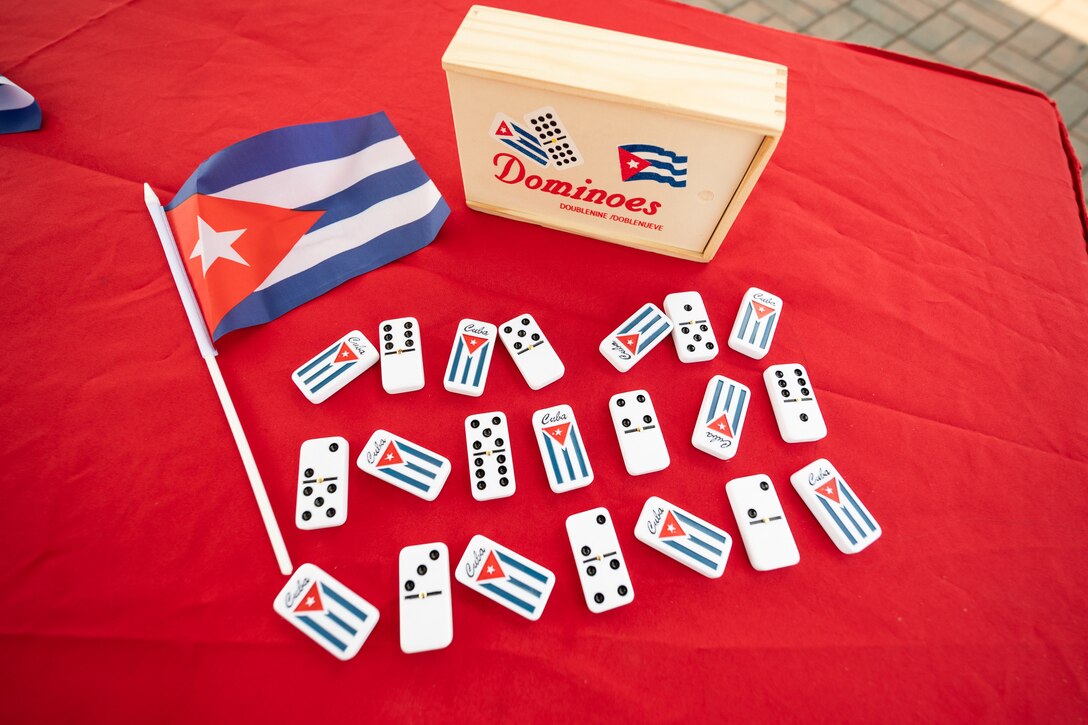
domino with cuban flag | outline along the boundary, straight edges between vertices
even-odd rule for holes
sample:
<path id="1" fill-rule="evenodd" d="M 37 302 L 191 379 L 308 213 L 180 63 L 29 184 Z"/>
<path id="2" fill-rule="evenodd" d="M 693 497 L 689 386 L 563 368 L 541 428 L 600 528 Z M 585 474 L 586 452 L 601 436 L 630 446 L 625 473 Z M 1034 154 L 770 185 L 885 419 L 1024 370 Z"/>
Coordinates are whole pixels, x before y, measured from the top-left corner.
<path id="1" fill-rule="evenodd" d="M 380 619 L 378 609 L 321 569 L 311 563 L 305 563 L 298 568 L 274 600 L 274 611 L 337 658 L 344 661 L 349 660 L 357 654 Z"/>
<path id="2" fill-rule="evenodd" d="M 742 431 L 751 395 L 748 387 L 738 382 L 721 375 L 714 375 L 709 382 L 700 409 L 691 440 L 694 447 L 719 459 L 728 460 L 734 457 L 738 450 Z"/>
<path id="3" fill-rule="evenodd" d="M 793 474 L 790 479 L 794 488 L 840 551 L 846 554 L 855 554 L 866 548 L 881 536 L 883 530 L 838 471 L 827 459 L 819 459 Z"/>
<path id="4" fill-rule="evenodd" d="M 551 490 L 557 494 L 587 486 L 595 479 L 582 436 L 570 405 L 560 405 L 533 412 L 533 423 L 538 444 Z"/>
<path id="5" fill-rule="evenodd" d="M 448 391 L 478 398 L 483 393 L 494 349 L 497 330 L 494 324 L 465 318 L 458 323 L 457 330 L 444 378 L 444 387 Z"/>
<path id="6" fill-rule="evenodd" d="M 709 578 L 720 578 L 724 572 L 733 541 L 725 531 L 686 511 L 656 496 L 651 496 L 644 505 L 634 531 L 636 538 L 650 547 Z"/>
<path id="7" fill-rule="evenodd" d="M 673 328 L 673 323 L 660 308 L 651 303 L 647 303 L 604 339 L 599 346 L 599 351 L 614 367 L 622 373 L 629 370 L 663 340 L 667 337 Z"/>
<path id="8" fill-rule="evenodd" d="M 542 614 L 555 582 L 555 575 L 549 570 L 525 558 L 481 535 L 474 535 L 455 569 L 455 579 L 469 588 L 508 609 L 532 621 L 538 620 Z"/>
<path id="9" fill-rule="evenodd" d="M 298 368 L 292 375 L 292 380 L 310 402 L 317 404 L 322 403 L 379 361 L 379 356 L 377 350 L 360 330 L 353 330 L 326 348 L 322 352 Z"/>
<path id="10" fill-rule="evenodd" d="M 728 341 L 729 348 L 754 359 L 761 359 L 767 355 L 779 323 L 783 302 L 778 296 L 753 287 L 745 293 Z"/>
<path id="11" fill-rule="evenodd" d="M 434 501 L 441 491 L 451 471 L 451 464 L 448 459 L 417 444 L 410 442 L 387 431 L 380 429 L 375 431 L 366 444 L 357 461 L 358 467 L 366 473 L 427 501 Z"/>

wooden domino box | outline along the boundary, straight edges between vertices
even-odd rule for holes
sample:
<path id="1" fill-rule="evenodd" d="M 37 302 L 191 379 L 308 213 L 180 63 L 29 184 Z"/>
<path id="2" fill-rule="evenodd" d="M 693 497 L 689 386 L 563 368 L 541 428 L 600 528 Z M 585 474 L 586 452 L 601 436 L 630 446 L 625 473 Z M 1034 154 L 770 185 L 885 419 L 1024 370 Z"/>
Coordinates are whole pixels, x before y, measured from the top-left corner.
<path id="1" fill-rule="evenodd" d="M 785 125 L 787 69 L 774 63 L 483 6 L 472 6 L 445 52 L 442 63 L 447 76 L 467 204 L 470 208 L 637 248 L 703 262 L 713 258 L 776 147 Z"/>

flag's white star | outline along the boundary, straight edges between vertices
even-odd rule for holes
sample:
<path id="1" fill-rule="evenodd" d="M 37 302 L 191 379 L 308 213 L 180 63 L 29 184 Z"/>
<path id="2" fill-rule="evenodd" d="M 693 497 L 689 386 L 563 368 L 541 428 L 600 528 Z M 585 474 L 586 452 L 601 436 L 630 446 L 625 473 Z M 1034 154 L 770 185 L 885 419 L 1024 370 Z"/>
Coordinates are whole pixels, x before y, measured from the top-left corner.
<path id="1" fill-rule="evenodd" d="M 392 460 L 394 459 L 394 455 L 391 453 L 386 456 L 387 460 L 393 461 Z"/>
<path id="2" fill-rule="evenodd" d="M 193 259 L 201 257 L 202 273 L 206 276 L 208 270 L 214 262 L 221 258 L 236 262 L 246 266 L 251 266 L 232 246 L 245 232 L 246 228 L 219 232 L 214 229 L 198 215 L 198 239 L 189 258 Z"/>
<path id="3" fill-rule="evenodd" d="M 831 491 L 832 491 L 831 487 L 827 486 L 824 490 L 826 494 L 830 495 Z"/>
<path id="4" fill-rule="evenodd" d="M 726 428 L 724 423 L 721 423 L 718 425 L 719 429 L 724 431 Z"/>
<path id="5" fill-rule="evenodd" d="M 470 346 L 475 346 L 477 343 L 477 341 L 473 339 L 470 339 L 469 342 Z"/>
<path id="6" fill-rule="evenodd" d="M 637 161 L 633 160 L 631 160 L 627 162 L 629 167 L 632 168 L 638 168 L 639 165 Z"/>
<path id="7" fill-rule="evenodd" d="M 667 525 L 667 530 L 671 533 L 675 531 L 675 529 L 674 525 L 670 524 Z"/>
<path id="8" fill-rule="evenodd" d="M 341 358 L 342 357 L 346 359 L 350 357 L 350 355 L 349 351 L 345 349 L 341 354 Z"/>
<path id="9" fill-rule="evenodd" d="M 494 567 L 492 566 L 488 566 L 486 570 L 488 574 L 490 574 L 494 573 Z"/>
<path id="10" fill-rule="evenodd" d="M 311 596 L 310 596 L 306 598 L 306 605 L 309 606 L 313 606 L 315 603 L 315 597 Z"/>

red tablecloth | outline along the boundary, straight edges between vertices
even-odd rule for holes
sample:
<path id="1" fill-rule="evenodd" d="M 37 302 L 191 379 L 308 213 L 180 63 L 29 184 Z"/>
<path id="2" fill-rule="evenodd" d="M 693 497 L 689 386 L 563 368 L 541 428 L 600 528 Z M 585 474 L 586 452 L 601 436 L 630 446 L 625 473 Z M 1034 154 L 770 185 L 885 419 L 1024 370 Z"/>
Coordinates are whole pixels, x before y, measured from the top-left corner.
<path id="1" fill-rule="evenodd" d="M 678 261 L 471 212 L 464 205 L 441 55 L 468 4 L 245 2 L 52 2 L 8 6 L 0 33 L 0 70 L 39 98 L 46 118 L 41 132 L 0 137 L 3 505 L 0 538 L 0 683 L 7 719 L 159 721 L 486 720 L 555 721 L 577 711 L 587 721 L 976 719 L 1084 719 L 1088 697 L 1086 592 L 1088 432 L 1083 404 L 1088 350 L 1088 267 L 1076 169 L 1053 104 L 1026 89 L 877 52 L 804 38 L 665 3 L 511 2 L 514 9 L 781 62 L 790 67 L 788 131 L 713 264 Z M 272 600 L 282 584 L 227 427 L 184 317 L 140 192 L 146 179 L 167 199 L 204 157 L 237 140 L 282 125 L 354 116 L 384 108 L 454 209 L 438 240 L 419 253 L 360 278 L 264 327 L 229 335 L 220 345 L 222 364 L 295 562 L 317 562 L 382 610 L 382 620 L 356 660 L 339 663 L 272 613 Z M 484 533 L 556 571 L 559 580 L 542 620 L 531 624 L 454 583 L 454 644 L 442 652 L 408 656 L 398 651 L 396 557 L 401 546 L 442 539 L 458 557 L 473 533 Z M 658 494 L 736 533 L 722 489 L 727 479 L 759 472 L 774 479 L 803 557 L 799 566 L 769 573 L 753 572 L 738 539 L 723 579 L 706 580 L 634 540 L 631 529 L 646 497 Z M 639 305 L 678 290 L 701 290 L 721 336 L 750 284 L 779 293 L 787 307 L 769 358 L 758 363 L 726 350 L 711 364 L 682 365 L 667 344 L 622 376 L 595 351 L 600 339 Z M 455 465 L 446 490 L 431 504 L 352 471 L 350 520 L 340 529 L 304 533 L 292 527 L 298 444 L 308 437 L 343 434 L 356 450 L 380 426 L 444 452 Z M 375 369 L 320 407 L 306 402 L 289 380 L 290 370 L 346 330 L 408 313 L 420 318 L 428 385 L 416 394 L 386 396 Z M 458 318 L 500 322 L 525 310 L 535 314 L 567 364 L 566 377 L 540 392 L 529 392 L 505 352 L 497 356 L 482 400 L 448 394 L 439 383 Z M 599 616 L 586 611 L 563 525 L 567 514 L 606 504 L 616 519 L 637 595 L 633 605 Z M 828 457 L 853 484 L 884 528 L 884 538 L 856 557 L 840 555 L 789 486 L 788 475 L 817 457 Z M 598 478 L 589 488 L 558 496 L 549 491 L 527 421 L 532 410 L 562 401 L 575 407 Z M 519 490 L 513 498 L 479 504 L 470 497 L 461 423 L 467 414 L 496 409 L 510 416 Z M 627 477 L 606 412 L 610 394 L 641 387 L 651 390 L 674 461 L 665 472 Z M 793 360 L 807 364 L 831 432 L 822 442 L 787 446 L 779 437 L 759 380 L 763 366 Z M 688 441 L 706 380 L 716 372 L 740 379 L 755 391 L 739 455 L 726 464 L 694 450 Z"/>

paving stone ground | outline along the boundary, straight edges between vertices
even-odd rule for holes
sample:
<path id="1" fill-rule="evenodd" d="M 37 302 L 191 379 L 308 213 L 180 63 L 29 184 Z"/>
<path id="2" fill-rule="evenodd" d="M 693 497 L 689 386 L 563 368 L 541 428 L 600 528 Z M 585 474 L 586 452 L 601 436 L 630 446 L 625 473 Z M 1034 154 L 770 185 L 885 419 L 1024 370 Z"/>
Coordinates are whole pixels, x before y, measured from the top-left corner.
<path id="1" fill-rule="evenodd" d="M 878 47 L 966 68 L 1038 88 L 1057 102 L 1079 159 L 1088 161 L 1088 0 L 678 0 L 689 4 L 765 25 L 821 37 Z M 1088 168 L 1081 175 L 1088 187 Z"/>

